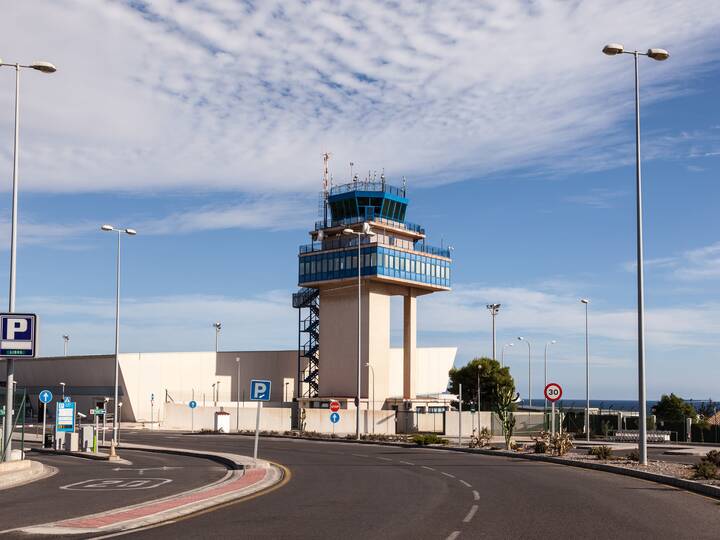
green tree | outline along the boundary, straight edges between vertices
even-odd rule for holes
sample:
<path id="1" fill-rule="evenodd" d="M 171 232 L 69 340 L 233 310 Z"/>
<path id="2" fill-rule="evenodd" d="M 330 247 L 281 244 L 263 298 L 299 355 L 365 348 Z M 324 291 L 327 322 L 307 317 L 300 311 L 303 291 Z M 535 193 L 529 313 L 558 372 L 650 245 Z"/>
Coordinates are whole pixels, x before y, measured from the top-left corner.
<path id="1" fill-rule="evenodd" d="M 697 416 L 697 412 L 692 404 L 686 402 L 681 398 L 672 393 L 668 396 L 663 394 L 659 402 L 652 407 L 652 412 L 660 420 L 667 422 L 684 422 L 686 418 L 691 418 L 695 420 Z"/>
<path id="2" fill-rule="evenodd" d="M 462 394 L 463 408 L 468 410 L 471 403 L 477 403 L 478 373 L 480 374 L 480 410 L 490 411 L 497 409 L 498 397 L 500 393 L 515 394 L 515 384 L 508 367 L 501 367 L 498 361 L 483 357 L 473 359 L 466 365 L 460 368 L 452 368 L 449 373 L 450 381 L 448 389 L 451 393 L 458 393 L 460 383 L 462 386 Z"/>

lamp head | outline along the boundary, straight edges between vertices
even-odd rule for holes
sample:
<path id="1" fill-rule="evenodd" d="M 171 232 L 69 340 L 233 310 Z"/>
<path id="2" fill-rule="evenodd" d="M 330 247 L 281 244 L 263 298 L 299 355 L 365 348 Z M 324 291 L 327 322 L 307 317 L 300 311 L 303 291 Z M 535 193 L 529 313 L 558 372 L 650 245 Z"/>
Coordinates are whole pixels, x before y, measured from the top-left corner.
<path id="1" fill-rule="evenodd" d="M 581 298 L 580 301 L 581 303 L 586 304 L 586 305 L 590 303 L 589 299 Z"/>
<path id="2" fill-rule="evenodd" d="M 137 235 L 137 231 L 135 229 L 127 228 L 126 228 L 124 232 L 127 234 L 132 236 Z"/>
<path id="3" fill-rule="evenodd" d="M 29 67 L 44 73 L 54 73 L 57 69 L 52 63 L 44 61 L 34 61 Z"/>
<path id="4" fill-rule="evenodd" d="M 345 235 L 351 235 L 356 233 L 351 229 L 349 228 L 346 228 L 341 232 Z"/>
<path id="5" fill-rule="evenodd" d="M 602 52 L 607 55 L 613 56 L 624 52 L 624 45 L 617 43 L 609 43 L 603 47 Z"/>
<path id="6" fill-rule="evenodd" d="M 101 230 L 109 232 L 114 230 L 114 228 L 113 226 L 108 224 L 105 224 L 101 226 Z"/>
<path id="7" fill-rule="evenodd" d="M 524 341 L 524 337 L 522 336 L 520 336 L 516 338 L 520 341 Z"/>
<path id="8" fill-rule="evenodd" d="M 669 58 L 669 54 L 667 50 L 659 48 L 652 48 L 647 50 L 647 56 L 655 60 L 659 61 L 663 61 Z"/>

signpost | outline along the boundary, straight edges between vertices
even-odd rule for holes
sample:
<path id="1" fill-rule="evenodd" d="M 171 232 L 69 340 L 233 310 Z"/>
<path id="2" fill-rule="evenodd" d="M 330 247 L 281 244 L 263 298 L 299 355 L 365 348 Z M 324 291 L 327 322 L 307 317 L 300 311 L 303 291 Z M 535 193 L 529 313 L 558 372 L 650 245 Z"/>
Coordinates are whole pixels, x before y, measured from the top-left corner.
<path id="1" fill-rule="evenodd" d="M 52 393 L 48 390 L 42 390 L 39 395 L 39 400 L 43 405 L 43 419 L 42 442 L 42 447 L 45 448 L 46 419 L 47 413 L 47 404 L 51 402 L 53 397 Z"/>
<path id="2" fill-rule="evenodd" d="M 251 380 L 250 393 L 250 400 L 258 402 L 256 421 L 256 430 L 254 446 L 254 462 L 258 461 L 257 460 L 259 435 L 260 413 L 263 401 L 269 401 L 271 393 L 271 380 Z"/>
<path id="3" fill-rule="evenodd" d="M 194 432 L 194 410 L 197 406 L 197 402 L 195 400 L 191 400 L 188 404 L 191 410 L 191 432 Z"/>
<path id="4" fill-rule="evenodd" d="M 94 409 L 90 409 L 89 414 L 95 417 L 95 429 L 93 437 L 93 452 L 96 453 L 98 452 L 98 443 L 99 421 L 99 417 L 104 415 L 104 409 L 99 407 L 95 407 Z"/>
<path id="5" fill-rule="evenodd" d="M 552 403 L 552 407 L 551 414 L 552 418 L 551 425 L 551 432 L 554 436 L 555 432 L 555 402 L 562 398 L 562 389 L 560 385 L 556 383 L 548 383 L 545 388 L 544 391 L 545 398 Z M 560 424 L 560 430 L 563 428 Z"/>
<path id="6" fill-rule="evenodd" d="M 76 403 L 71 401 L 70 397 L 66 396 L 64 402 L 57 402 L 56 419 L 56 432 L 58 433 L 67 432 L 72 433 L 75 431 Z"/>
<path id="7" fill-rule="evenodd" d="M 37 318 L 35 314 L 3 313 L 0 316 L 0 358 L 5 358 L 7 365 L 6 390 L 6 405 L 7 417 L 4 421 L 2 434 L 4 458 L 8 462 L 11 458 L 14 397 L 14 358 L 34 358 L 36 351 L 36 340 Z M 12 273 L 10 311 L 14 310 L 14 273 Z"/>
<path id="8" fill-rule="evenodd" d="M 335 413 L 339 411 L 340 409 L 340 404 L 338 401 L 334 400 L 330 402 L 330 406 L 329 407 L 331 412 Z"/>

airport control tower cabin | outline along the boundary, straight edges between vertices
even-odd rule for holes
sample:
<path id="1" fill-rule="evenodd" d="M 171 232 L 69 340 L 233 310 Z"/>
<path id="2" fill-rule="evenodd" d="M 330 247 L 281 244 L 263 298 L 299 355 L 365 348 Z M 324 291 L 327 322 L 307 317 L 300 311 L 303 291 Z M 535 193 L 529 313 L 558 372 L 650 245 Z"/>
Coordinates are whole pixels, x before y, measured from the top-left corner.
<path id="1" fill-rule="evenodd" d="M 405 180 L 399 188 L 388 183 L 382 174 L 379 179 L 359 180 L 356 175 L 350 183 L 323 189 L 324 215 L 311 232 L 312 243 L 299 247 L 299 284 L 302 288 L 293 297 L 294 306 L 300 309 L 299 371 L 297 395 L 305 406 L 314 407 L 319 400 L 340 399 L 353 404 L 357 391 L 358 337 L 360 332 L 361 370 L 361 401 L 369 400 L 372 387 L 372 409 L 390 408 L 390 403 L 411 402 L 416 398 L 421 367 L 418 362 L 417 333 L 417 297 L 434 292 L 450 290 L 452 261 L 449 248 L 433 247 L 425 243 L 425 228 L 406 220 L 408 203 Z M 391 355 L 390 346 L 390 296 L 403 296 L 403 346 L 401 355 Z M 390 374 L 402 372 L 402 383 L 392 388 Z M 358 320 L 358 286 L 361 298 Z M 398 366 L 392 366 L 392 356 L 397 358 Z"/>

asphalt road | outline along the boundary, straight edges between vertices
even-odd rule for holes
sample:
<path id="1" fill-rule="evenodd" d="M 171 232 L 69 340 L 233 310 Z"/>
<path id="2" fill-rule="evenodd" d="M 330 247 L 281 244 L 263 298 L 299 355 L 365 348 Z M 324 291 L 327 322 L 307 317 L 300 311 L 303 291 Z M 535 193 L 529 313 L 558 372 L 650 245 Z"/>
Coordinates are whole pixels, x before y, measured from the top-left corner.
<path id="1" fill-rule="evenodd" d="M 193 538 L 240 538 L 373 539 L 398 538 L 426 539 L 469 538 L 579 538 L 718 539 L 720 516 L 718 501 L 665 486 L 617 475 L 552 464 L 444 451 L 279 439 L 261 439 L 260 456 L 282 464 L 291 470 L 290 482 L 272 492 L 167 525 L 129 534 L 134 538 L 160 539 Z M 168 434 L 127 433 L 124 439 L 131 442 L 242 453 L 250 453 L 252 438 L 236 436 L 198 435 L 167 439 Z"/>
<path id="2" fill-rule="evenodd" d="M 207 459 L 149 452 L 124 450 L 122 456 L 130 465 L 58 455 L 30 453 L 29 458 L 56 467 L 59 473 L 39 481 L 5 490 L 0 490 L 0 530 L 4 530 L 99 512 L 158 498 L 202 486 L 222 478 L 228 469 L 219 463 Z"/>

